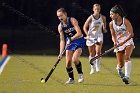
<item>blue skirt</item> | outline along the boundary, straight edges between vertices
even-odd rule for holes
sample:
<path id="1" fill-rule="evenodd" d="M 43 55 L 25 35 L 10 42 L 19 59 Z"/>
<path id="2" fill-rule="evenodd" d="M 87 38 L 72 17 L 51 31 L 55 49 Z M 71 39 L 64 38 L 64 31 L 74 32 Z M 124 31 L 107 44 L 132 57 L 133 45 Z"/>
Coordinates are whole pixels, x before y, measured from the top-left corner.
<path id="1" fill-rule="evenodd" d="M 65 50 L 75 50 L 79 48 L 82 48 L 83 51 L 85 48 L 85 41 L 84 37 L 82 37 L 77 39 L 76 39 L 72 41 L 71 42 L 70 46 L 67 46 L 69 47 Z M 68 38 L 66 38 L 66 41 L 68 41 Z"/>

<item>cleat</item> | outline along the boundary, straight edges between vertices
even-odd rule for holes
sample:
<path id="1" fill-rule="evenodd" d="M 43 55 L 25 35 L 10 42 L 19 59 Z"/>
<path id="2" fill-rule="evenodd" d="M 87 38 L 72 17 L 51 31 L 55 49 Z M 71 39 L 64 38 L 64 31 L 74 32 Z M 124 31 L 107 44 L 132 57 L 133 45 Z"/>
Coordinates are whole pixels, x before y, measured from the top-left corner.
<path id="1" fill-rule="evenodd" d="M 123 77 L 122 79 L 125 84 L 129 84 L 129 77 L 125 77 L 127 76 Z"/>
<path id="2" fill-rule="evenodd" d="M 83 74 L 79 74 L 79 77 L 78 82 L 80 83 L 84 82 L 84 78 Z"/>
<path id="3" fill-rule="evenodd" d="M 94 65 L 91 65 L 91 69 L 90 74 L 94 74 L 95 70 L 94 72 Z"/>
<path id="4" fill-rule="evenodd" d="M 68 82 L 67 80 L 65 84 L 73 84 L 74 82 L 75 81 L 71 78 L 69 78 Z"/>

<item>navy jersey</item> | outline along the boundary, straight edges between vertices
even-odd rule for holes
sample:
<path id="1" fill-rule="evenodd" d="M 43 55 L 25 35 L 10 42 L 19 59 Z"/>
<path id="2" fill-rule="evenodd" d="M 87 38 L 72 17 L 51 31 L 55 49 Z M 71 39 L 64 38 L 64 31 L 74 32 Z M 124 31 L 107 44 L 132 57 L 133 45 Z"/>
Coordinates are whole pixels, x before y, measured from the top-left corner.
<path id="1" fill-rule="evenodd" d="M 64 34 L 66 37 L 66 43 L 68 41 L 68 37 L 72 37 L 77 33 L 74 27 L 71 23 L 71 17 L 68 17 L 68 21 L 67 25 L 64 25 L 61 21 L 61 25 L 63 32 L 64 30 Z M 85 41 L 83 35 L 82 36 L 72 41 L 71 42 L 70 46 L 66 49 L 69 50 L 75 50 L 80 47 L 80 49 L 81 47 L 83 51 L 85 47 Z"/>
<path id="2" fill-rule="evenodd" d="M 74 27 L 71 23 L 71 17 L 68 17 L 68 21 L 67 25 L 64 25 L 61 21 L 61 25 L 62 29 L 63 30 L 66 37 L 70 37 L 74 36 L 77 32 L 76 32 Z"/>

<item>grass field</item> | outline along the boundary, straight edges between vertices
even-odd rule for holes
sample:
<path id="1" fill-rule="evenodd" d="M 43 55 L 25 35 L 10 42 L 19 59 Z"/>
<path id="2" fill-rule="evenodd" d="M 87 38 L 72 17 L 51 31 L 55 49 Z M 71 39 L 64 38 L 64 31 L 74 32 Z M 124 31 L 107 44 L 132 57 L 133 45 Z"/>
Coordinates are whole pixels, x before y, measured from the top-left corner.
<path id="1" fill-rule="evenodd" d="M 4 70 L 0 76 L 0 93 L 139 93 L 140 89 L 140 61 L 139 63 L 140 58 L 132 58 L 133 63 L 132 66 L 131 78 L 131 82 L 129 85 L 125 85 L 117 74 L 116 69 L 115 71 L 116 63 L 117 63 L 115 58 L 103 57 L 101 59 L 101 72 L 96 73 L 92 75 L 89 74 L 90 68 L 89 64 L 88 59 L 87 57 L 81 57 L 81 59 L 83 66 L 83 70 L 85 79 L 84 83 L 81 84 L 77 83 L 78 76 L 75 68 L 74 65 L 72 66 L 74 67 L 75 83 L 71 85 L 65 85 L 65 81 L 67 81 L 68 77 L 65 68 L 65 61 L 64 57 L 63 59 L 58 65 L 54 72 L 46 84 L 41 84 L 40 81 L 41 78 L 46 76 L 50 70 L 53 66 L 57 59 L 57 57 L 55 56 L 46 56 L 22 55 L 11 55 L 11 58 L 7 65 L 6 65 Z"/>

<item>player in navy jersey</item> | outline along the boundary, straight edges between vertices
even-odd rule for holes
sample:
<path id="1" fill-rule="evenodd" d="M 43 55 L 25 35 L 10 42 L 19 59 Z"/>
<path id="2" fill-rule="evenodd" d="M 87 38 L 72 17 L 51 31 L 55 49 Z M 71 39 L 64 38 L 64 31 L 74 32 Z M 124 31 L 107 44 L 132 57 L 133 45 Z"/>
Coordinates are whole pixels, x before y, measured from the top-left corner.
<path id="1" fill-rule="evenodd" d="M 122 79 L 125 83 L 125 84 L 129 84 L 129 82 L 128 82 L 130 77 L 131 67 L 131 63 L 132 65 L 130 58 L 132 53 L 135 46 L 134 47 L 133 36 L 134 38 L 133 28 L 130 21 L 125 17 L 125 14 L 123 10 L 120 5 L 115 5 L 110 11 L 110 16 L 112 20 L 109 25 L 110 27 L 111 34 L 112 36 L 112 40 L 114 44 L 114 46 L 119 45 L 119 47 L 113 52 L 116 52 L 116 57 L 118 61 L 117 67 L 116 68 L 118 73 Z M 125 73 L 123 73 L 122 68 L 125 67 Z"/>
<path id="2" fill-rule="evenodd" d="M 69 78 L 68 82 L 67 80 L 66 83 L 67 84 L 73 84 L 74 82 L 74 77 L 73 73 L 72 62 L 74 63 L 78 73 L 79 77 L 78 82 L 81 83 L 85 80 L 84 79 L 82 69 L 82 65 L 79 59 L 83 49 L 84 49 L 85 41 L 83 37 L 83 35 L 78 24 L 78 21 L 73 17 L 69 17 L 68 18 L 67 13 L 64 8 L 61 8 L 57 10 L 57 14 L 59 21 L 60 19 L 60 24 L 58 25 L 58 29 L 60 36 L 60 52 L 59 56 L 57 57 L 61 59 L 62 58 L 61 54 L 65 47 L 65 45 L 69 47 L 66 50 L 66 68 Z"/>

